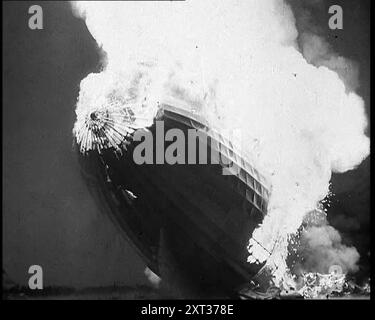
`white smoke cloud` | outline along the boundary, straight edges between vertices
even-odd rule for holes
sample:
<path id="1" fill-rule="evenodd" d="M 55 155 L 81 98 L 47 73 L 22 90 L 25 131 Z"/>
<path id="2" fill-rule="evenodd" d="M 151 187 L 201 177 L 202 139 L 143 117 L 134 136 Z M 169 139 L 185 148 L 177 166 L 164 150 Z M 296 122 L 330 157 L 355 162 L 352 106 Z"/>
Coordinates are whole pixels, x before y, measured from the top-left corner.
<path id="1" fill-rule="evenodd" d="M 300 35 L 300 41 L 302 52 L 307 61 L 312 64 L 318 66 L 324 66 L 336 72 L 344 83 L 348 91 L 355 91 L 359 86 L 359 69 L 357 63 L 349 59 L 343 57 L 335 53 L 325 39 L 315 34 L 305 32 Z"/>
<path id="2" fill-rule="evenodd" d="M 336 72 L 344 83 L 348 91 L 355 91 L 359 86 L 359 65 L 354 61 L 344 57 L 336 53 L 324 37 L 324 27 L 314 21 L 313 12 L 326 12 L 327 8 L 326 3 L 321 0 L 285 0 L 292 5 L 296 18 L 296 24 L 299 31 L 298 40 L 299 47 L 305 58 L 308 62 L 316 66 L 324 66 Z"/>
<path id="3" fill-rule="evenodd" d="M 343 172 L 354 168 L 369 155 L 369 139 L 363 134 L 367 124 L 362 98 L 347 89 L 339 75 L 327 67 L 329 51 L 324 56 L 325 63 L 313 65 L 316 53 L 307 58 L 298 50 L 297 33 L 294 16 L 289 6 L 280 0 L 265 0 L 242 1 L 215 0 L 211 1 L 158 2 L 77 2 L 74 7 L 78 14 L 84 15 L 88 29 L 107 55 L 107 65 L 103 72 L 91 78 L 93 86 L 81 86 L 81 91 L 91 88 L 83 94 L 87 97 L 101 87 L 108 74 L 135 71 L 140 64 L 153 66 L 153 91 L 152 101 L 162 101 L 165 96 L 177 97 L 189 103 L 213 124 L 223 128 L 240 128 L 244 134 L 256 139 L 257 143 L 253 145 L 252 138 L 246 141 L 245 149 L 254 159 L 268 177 L 272 185 L 272 193 L 266 218 L 260 228 L 256 229 L 253 235 L 262 246 L 250 241 L 250 262 L 263 261 L 269 257 L 263 246 L 271 252 L 277 242 L 275 253 L 269 260 L 279 266 L 279 272 L 286 272 L 281 266 L 285 260 L 288 238 L 300 227 L 305 213 L 313 209 L 327 195 L 332 172 Z M 76 111 L 78 115 L 90 108 L 83 100 L 78 100 Z M 127 78 L 114 84 L 122 87 Z M 307 44 L 304 53 L 308 57 L 308 48 Z M 102 94 L 107 95 L 113 88 Z"/>
<path id="4" fill-rule="evenodd" d="M 330 267 L 337 265 L 341 267 L 344 273 L 353 272 L 358 271 L 359 252 L 353 247 L 347 246 L 342 243 L 342 239 L 338 231 L 331 226 L 326 224 L 319 226 L 313 226 L 306 229 L 302 232 L 300 241 L 301 245 L 300 251 L 303 256 L 303 262 L 300 267 L 305 272 L 311 272 L 328 273 Z"/>

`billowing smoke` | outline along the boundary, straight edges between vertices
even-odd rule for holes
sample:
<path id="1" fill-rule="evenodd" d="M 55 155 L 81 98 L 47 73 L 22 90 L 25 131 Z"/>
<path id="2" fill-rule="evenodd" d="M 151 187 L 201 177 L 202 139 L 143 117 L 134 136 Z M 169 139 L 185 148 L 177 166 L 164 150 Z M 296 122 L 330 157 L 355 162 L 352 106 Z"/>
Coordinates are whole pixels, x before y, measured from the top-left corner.
<path id="1" fill-rule="evenodd" d="M 341 236 L 338 231 L 328 224 L 327 218 L 324 211 L 316 210 L 306 215 L 304 221 L 303 226 L 298 234 L 298 240 L 294 252 L 294 259 L 292 268 L 293 274 L 300 275 L 305 273 L 316 272 L 323 274 L 327 274 L 337 265 L 344 274 L 356 272 L 358 269 L 359 252 L 353 247 L 344 243 Z"/>
<path id="2" fill-rule="evenodd" d="M 359 86 L 359 67 L 357 63 L 336 53 L 332 48 L 332 47 L 323 36 L 323 27 L 314 21 L 313 16 L 313 12 L 317 10 L 328 11 L 323 0 L 287 0 L 287 3 L 291 3 L 296 19 L 296 25 L 299 31 L 297 39 L 298 44 L 303 55 L 308 62 L 316 66 L 324 66 L 336 72 L 344 83 L 348 91 L 355 91 Z M 326 26 L 327 22 L 323 25 Z"/>
<path id="3" fill-rule="evenodd" d="M 129 74 L 146 73 L 147 85 L 152 87 L 150 98 L 142 99 L 144 107 L 152 108 L 168 96 L 188 102 L 194 112 L 198 112 L 216 127 L 240 129 L 245 137 L 243 149 L 267 176 L 273 187 L 267 215 L 260 227 L 255 230 L 249 245 L 249 262 L 267 262 L 271 269 L 277 266 L 276 281 L 282 280 L 287 270 L 285 263 L 289 238 L 299 229 L 307 212 L 314 210 L 329 192 L 329 183 L 332 172 L 344 172 L 354 168 L 369 155 L 369 139 L 363 134 L 367 124 L 363 99 L 350 90 L 353 85 L 346 87 L 341 74 L 328 61 L 333 57 L 330 50 L 326 49 L 319 54 L 312 52 L 311 39 L 305 41 L 303 49 L 299 52 L 298 35 L 293 14 L 289 5 L 280 0 L 231 1 L 227 0 L 197 1 L 178 2 L 79 2 L 74 6 L 85 19 L 90 32 L 108 56 L 103 72 L 83 79 L 76 111 L 78 118 L 87 116 L 98 107 L 86 97 L 102 95 L 101 105 L 105 104 L 114 91 L 124 94 L 123 100 L 134 98 L 138 91 L 123 89 L 127 86 L 134 86 L 135 82 L 129 83 Z M 332 245 L 337 246 L 341 239 L 327 226 L 309 234 L 318 236 L 324 231 Z M 116 75 L 112 88 L 105 84 L 106 78 Z M 348 254 L 339 250 L 338 256 Z M 312 236 L 305 239 L 311 244 Z M 121 80 L 121 74 L 127 75 Z"/>
<path id="4" fill-rule="evenodd" d="M 342 267 L 344 273 L 357 271 L 358 269 L 357 263 L 359 258 L 359 253 L 354 247 L 350 247 L 343 244 L 339 232 L 331 226 L 327 225 L 321 226 L 313 226 L 303 231 L 301 237 L 301 249 L 304 259 L 304 271 L 309 272 L 329 273 L 329 268 L 335 265 Z"/>
<path id="5" fill-rule="evenodd" d="M 300 36 L 302 48 L 302 52 L 307 61 L 312 64 L 318 66 L 324 66 L 336 72 L 344 83 L 348 91 L 355 91 L 359 86 L 359 72 L 357 63 L 351 60 L 338 55 L 333 51 L 331 47 L 325 39 L 315 34 L 305 32 Z"/>
<path id="6" fill-rule="evenodd" d="M 325 38 L 327 25 L 327 21 L 317 21 L 318 13 L 326 19 L 329 4 L 322 0 L 286 0 L 291 6 L 296 19 L 296 26 L 299 33 L 297 39 L 298 46 L 305 59 L 310 63 L 316 66 L 324 66 L 336 72 L 345 85 L 347 92 L 356 91 L 360 87 L 359 78 L 359 64 L 352 60 L 342 56 L 334 51 L 332 47 Z M 359 254 L 355 247 L 345 245 L 339 232 L 329 225 L 326 217 L 318 223 L 305 228 L 300 235 L 299 250 L 300 260 L 297 267 L 293 268 L 295 272 L 314 272 L 327 273 L 330 266 L 335 265 L 341 266 L 344 272 L 356 272 L 358 268 Z M 345 218 L 345 215 L 337 214 L 333 217 L 337 226 L 340 219 L 342 229 L 348 228 L 359 231 L 359 221 L 355 218 Z M 340 36 L 339 32 L 331 32 L 335 38 Z"/>

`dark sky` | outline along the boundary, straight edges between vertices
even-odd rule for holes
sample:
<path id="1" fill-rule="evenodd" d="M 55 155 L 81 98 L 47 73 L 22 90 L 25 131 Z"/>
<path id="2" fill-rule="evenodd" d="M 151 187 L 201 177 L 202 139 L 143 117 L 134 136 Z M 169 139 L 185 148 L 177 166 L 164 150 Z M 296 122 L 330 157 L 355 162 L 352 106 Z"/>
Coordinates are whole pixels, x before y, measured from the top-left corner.
<path id="1" fill-rule="evenodd" d="M 27 271 L 30 265 L 37 264 L 43 266 L 45 285 L 89 286 L 108 285 L 121 282 L 128 285 L 142 284 L 146 282 L 143 272 L 145 266 L 126 241 L 122 238 L 109 220 L 99 212 L 81 177 L 75 153 L 72 148 L 72 128 L 75 118 L 74 110 L 80 81 L 89 73 L 98 69 L 100 57 L 98 49 L 83 21 L 73 16 L 69 4 L 62 2 L 40 2 L 44 13 L 44 30 L 32 30 L 28 28 L 28 7 L 39 2 L 3 2 L 3 173 L 3 260 L 4 268 L 13 280 L 26 286 L 28 277 Z M 359 94 L 364 97 L 369 112 L 370 19 L 369 0 L 356 1 L 352 0 L 342 1 L 326 1 L 324 7 L 314 10 L 313 18 L 324 27 L 322 33 L 337 52 L 358 62 L 360 67 L 360 83 Z M 357 246 L 362 255 L 362 268 L 365 272 L 368 264 L 366 257 L 369 250 L 369 159 L 355 171 L 333 177 L 333 189 L 336 193 L 330 213 L 330 220 L 344 235 L 346 241 Z M 343 5 L 344 13 L 344 30 L 332 32 L 328 29 L 326 5 L 330 3 Z"/>
<path id="2" fill-rule="evenodd" d="M 83 21 L 72 16 L 69 4 L 62 2 L 42 2 L 44 17 L 44 30 L 29 30 L 28 23 L 30 2 L 12 2 L 3 3 L 3 100 L 3 197 L 3 261 L 5 270 L 13 280 L 26 285 L 29 265 L 38 264 L 43 267 L 45 285 L 91 286 L 121 282 L 131 285 L 146 282 L 143 272 L 145 266 L 109 220 L 99 212 L 81 177 L 75 153 L 72 148 L 72 129 L 75 118 L 74 109 L 81 79 L 98 67 L 99 60 L 98 49 Z"/>

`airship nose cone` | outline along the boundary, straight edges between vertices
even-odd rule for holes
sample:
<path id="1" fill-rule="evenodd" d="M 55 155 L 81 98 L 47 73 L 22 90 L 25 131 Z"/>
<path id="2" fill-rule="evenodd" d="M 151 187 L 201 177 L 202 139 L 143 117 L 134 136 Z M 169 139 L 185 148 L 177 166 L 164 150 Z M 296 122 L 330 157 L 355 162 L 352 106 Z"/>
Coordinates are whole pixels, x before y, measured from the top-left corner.
<path id="1" fill-rule="evenodd" d="M 96 120 L 97 119 L 97 115 L 96 112 L 92 112 L 90 115 L 91 120 Z"/>

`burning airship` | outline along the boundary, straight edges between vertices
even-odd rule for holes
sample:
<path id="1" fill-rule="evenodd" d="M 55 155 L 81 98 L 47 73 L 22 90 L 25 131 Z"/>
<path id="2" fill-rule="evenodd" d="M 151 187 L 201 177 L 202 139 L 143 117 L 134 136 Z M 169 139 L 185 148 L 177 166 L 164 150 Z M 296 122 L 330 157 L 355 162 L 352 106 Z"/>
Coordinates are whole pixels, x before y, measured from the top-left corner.
<path id="1" fill-rule="evenodd" d="M 84 18 L 89 31 L 105 54 L 99 73 L 89 75 L 81 82 L 74 133 L 84 174 L 99 203 L 135 246 L 151 270 L 165 280 L 167 274 L 182 274 L 182 279 L 202 287 L 231 291 L 252 279 L 267 283 L 269 271 L 276 285 L 283 288 L 294 282 L 287 265 L 290 241 L 298 232 L 307 213 L 317 208 L 328 195 L 332 172 L 339 173 L 354 169 L 369 153 L 369 140 L 365 133 L 367 123 L 363 99 L 347 88 L 336 72 L 324 66 L 310 64 L 299 49 L 298 34 L 292 9 L 283 0 L 269 1 L 203 1 L 186 1 L 182 3 L 158 2 L 141 5 L 135 2 L 76 2 L 73 7 L 80 17 Z M 235 136 L 227 132 L 237 128 L 244 137 L 244 149 Z M 335 265 L 343 262 L 332 244 L 326 249 L 333 254 Z M 343 270 L 355 271 L 357 254 Z"/>
<path id="2" fill-rule="evenodd" d="M 183 282 L 205 291 L 233 293 L 256 276 L 264 264 L 247 263 L 249 237 L 267 213 L 267 206 L 270 193 L 270 184 L 247 155 L 243 153 L 232 137 L 225 136 L 222 131 L 212 126 L 193 109 L 177 99 L 160 101 L 152 114 L 135 101 L 125 101 L 112 93 L 104 102 L 78 113 L 74 131 L 82 172 L 92 193 L 100 206 L 113 220 L 121 232 L 135 248 L 149 268 L 164 280 L 166 269 L 171 274 L 178 274 Z M 178 141 L 166 136 L 173 130 L 188 138 L 182 140 L 186 153 L 177 148 L 171 154 L 181 161 L 161 161 L 157 153 L 160 149 L 168 151 Z M 141 147 L 145 161 L 138 161 L 135 155 Z M 160 139 L 160 125 L 167 134 Z M 145 145 L 147 137 L 151 137 L 150 143 Z M 144 153 L 149 153 L 148 159 Z"/>

